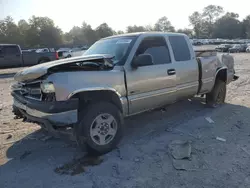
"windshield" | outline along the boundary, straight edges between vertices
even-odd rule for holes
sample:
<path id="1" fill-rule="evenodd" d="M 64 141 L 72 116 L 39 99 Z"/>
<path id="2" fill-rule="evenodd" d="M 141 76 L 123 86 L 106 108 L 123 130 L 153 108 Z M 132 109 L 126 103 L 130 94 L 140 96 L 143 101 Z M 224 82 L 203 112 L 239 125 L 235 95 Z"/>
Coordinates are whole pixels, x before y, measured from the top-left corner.
<path id="1" fill-rule="evenodd" d="M 114 56 L 113 61 L 114 59 L 114 64 L 115 64 L 122 60 L 122 58 L 126 56 L 128 54 L 128 50 L 132 45 L 133 41 L 134 43 L 135 37 L 121 37 L 111 38 L 100 40 L 93 44 L 84 54 L 85 55 L 104 54 L 108 54 Z"/>

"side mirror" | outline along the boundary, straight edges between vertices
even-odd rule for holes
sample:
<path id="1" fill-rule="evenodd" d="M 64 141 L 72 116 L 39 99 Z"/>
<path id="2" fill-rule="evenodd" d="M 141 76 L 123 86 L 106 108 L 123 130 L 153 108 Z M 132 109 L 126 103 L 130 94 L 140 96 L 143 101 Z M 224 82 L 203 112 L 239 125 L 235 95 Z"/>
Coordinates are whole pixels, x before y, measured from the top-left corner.
<path id="1" fill-rule="evenodd" d="M 153 65 L 153 60 L 151 55 L 149 54 L 142 54 L 138 56 L 132 61 L 131 65 L 134 69 L 135 68 L 142 66 L 146 66 Z"/>

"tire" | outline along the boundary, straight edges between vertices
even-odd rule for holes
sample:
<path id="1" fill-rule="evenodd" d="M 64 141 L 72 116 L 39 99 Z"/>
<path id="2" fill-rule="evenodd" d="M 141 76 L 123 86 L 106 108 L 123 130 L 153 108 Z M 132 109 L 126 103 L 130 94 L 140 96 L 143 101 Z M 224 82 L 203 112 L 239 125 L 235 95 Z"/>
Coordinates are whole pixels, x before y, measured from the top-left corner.
<path id="1" fill-rule="evenodd" d="M 214 108 L 217 107 L 225 102 L 226 94 L 226 83 L 224 81 L 220 80 L 216 80 L 213 90 L 210 93 L 206 94 L 206 104 L 210 107 Z"/>
<path id="2" fill-rule="evenodd" d="M 69 55 L 65 58 L 71 58 L 73 56 Z"/>
<path id="3" fill-rule="evenodd" d="M 100 101 L 102 102 L 94 103 L 89 105 L 83 110 L 79 111 L 79 119 L 78 123 L 74 128 L 77 144 L 82 148 L 87 148 L 88 153 L 100 155 L 104 154 L 112 150 L 117 146 L 121 139 L 123 134 L 123 119 L 122 115 L 120 111 L 116 106 L 111 103 Z M 108 134 L 113 134 L 113 136 Z"/>
<path id="4" fill-rule="evenodd" d="M 22 118 L 23 118 L 23 115 L 22 114 L 17 107 L 13 105 L 12 107 L 12 111 L 15 116 L 17 119 Z"/>

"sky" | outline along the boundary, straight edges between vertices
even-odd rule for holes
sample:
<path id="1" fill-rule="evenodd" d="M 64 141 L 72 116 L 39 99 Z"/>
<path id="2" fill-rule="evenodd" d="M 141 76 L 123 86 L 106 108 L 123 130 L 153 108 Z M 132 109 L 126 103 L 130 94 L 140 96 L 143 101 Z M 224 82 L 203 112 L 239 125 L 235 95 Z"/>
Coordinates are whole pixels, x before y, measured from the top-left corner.
<path id="1" fill-rule="evenodd" d="M 195 11 L 201 11 L 206 6 L 210 4 L 219 5 L 223 7 L 225 11 L 235 12 L 239 14 L 241 19 L 250 14 L 250 9 L 246 0 L 239 0 L 235 1 L 231 0 L 173 0 L 170 1 L 166 0 L 66 0 L 0 0 L 0 20 L 9 15 L 17 22 L 21 19 L 28 20 L 32 15 L 39 16 L 47 16 L 54 20 L 55 24 L 61 28 L 64 32 L 68 32 L 73 26 L 81 26 L 82 22 L 86 22 L 95 28 L 102 23 L 105 22 L 115 30 L 121 30 L 125 31 L 128 25 L 143 25 L 154 24 L 160 17 L 165 16 L 170 20 L 173 26 L 177 29 L 189 27 L 188 15 L 189 16 Z"/>

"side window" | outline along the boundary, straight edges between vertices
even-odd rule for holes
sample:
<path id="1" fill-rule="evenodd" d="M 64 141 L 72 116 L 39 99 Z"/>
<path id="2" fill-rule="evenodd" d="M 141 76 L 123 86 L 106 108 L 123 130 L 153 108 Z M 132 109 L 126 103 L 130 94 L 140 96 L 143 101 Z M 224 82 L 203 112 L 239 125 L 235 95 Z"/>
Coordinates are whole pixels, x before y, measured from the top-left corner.
<path id="1" fill-rule="evenodd" d="M 171 63 L 171 60 L 169 50 L 166 43 L 165 38 L 161 37 L 150 37 L 146 38 L 142 41 L 137 50 L 136 55 L 137 56 L 141 54 L 149 54 L 151 55 L 153 60 L 153 64 L 157 65 L 158 64 L 164 64 Z"/>
<path id="2" fill-rule="evenodd" d="M 169 36 L 169 40 L 173 50 L 174 56 L 176 61 L 187 61 L 191 59 L 190 51 L 187 43 L 184 37 L 185 36 Z"/>
<path id="3" fill-rule="evenodd" d="M 19 54 L 19 51 L 17 46 L 7 46 L 3 49 L 5 49 L 5 55 L 14 55 Z"/>

